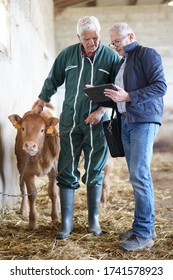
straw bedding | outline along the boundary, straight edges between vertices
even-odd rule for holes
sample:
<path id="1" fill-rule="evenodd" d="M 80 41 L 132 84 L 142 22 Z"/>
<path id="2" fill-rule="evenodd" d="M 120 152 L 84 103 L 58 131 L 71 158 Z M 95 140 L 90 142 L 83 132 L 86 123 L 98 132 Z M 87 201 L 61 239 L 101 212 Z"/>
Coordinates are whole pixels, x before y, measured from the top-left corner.
<path id="1" fill-rule="evenodd" d="M 60 220 L 55 224 L 51 224 L 50 213 L 51 205 L 47 193 L 47 186 L 38 194 L 37 205 L 37 212 L 39 213 L 38 224 L 38 228 L 33 232 L 27 230 L 28 219 L 21 217 L 18 213 L 19 204 L 15 209 L 4 209 L 0 215 L 0 260 L 46 260 L 50 259 L 59 260 L 123 260 L 134 260 L 161 259 L 165 260 L 169 259 L 173 259 L 173 221 L 172 217 L 173 211 L 173 206 L 172 202 L 173 198 L 173 174 L 172 169 L 173 163 L 173 159 L 170 153 L 161 153 L 155 152 L 153 157 L 152 168 L 153 179 L 155 187 L 156 227 L 157 238 L 154 247 L 136 252 L 126 252 L 119 247 L 119 233 L 124 231 L 130 228 L 133 218 L 134 203 L 132 189 L 128 179 L 128 172 L 124 158 L 114 159 L 114 168 L 111 176 L 110 185 L 110 193 L 108 199 L 106 209 L 100 204 L 100 221 L 104 234 L 98 237 L 93 236 L 87 232 L 87 221 L 86 188 L 82 183 L 80 189 L 76 191 L 75 198 L 74 223 L 74 230 L 68 239 L 62 240 L 58 240 L 56 246 L 54 243 L 56 233 L 60 225 Z M 43 184 L 44 178 L 38 183 Z M 81 165 L 81 172 L 83 170 Z"/>

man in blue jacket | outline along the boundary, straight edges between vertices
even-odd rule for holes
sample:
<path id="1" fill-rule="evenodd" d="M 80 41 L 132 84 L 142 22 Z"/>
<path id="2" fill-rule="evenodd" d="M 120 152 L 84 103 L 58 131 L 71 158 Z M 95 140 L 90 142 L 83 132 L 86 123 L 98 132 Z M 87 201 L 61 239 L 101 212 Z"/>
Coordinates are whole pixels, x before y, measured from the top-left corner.
<path id="1" fill-rule="evenodd" d="M 162 63 L 160 55 L 154 49 L 141 46 L 137 43 L 133 29 L 127 23 L 117 23 L 110 30 L 111 47 L 117 51 L 123 57 L 121 66 L 115 79 L 117 90 L 105 89 L 105 95 L 112 99 L 117 104 L 118 110 L 122 115 L 121 119 L 122 127 L 122 138 L 124 149 L 126 159 L 130 175 L 130 181 L 133 187 L 135 204 L 134 219 L 131 229 L 119 235 L 123 239 L 120 245 L 124 249 L 133 251 L 153 246 L 156 235 L 154 227 L 155 214 L 154 213 L 154 192 L 150 168 L 153 150 L 153 146 L 155 138 L 162 121 L 163 109 L 163 98 L 167 88 L 164 76 Z"/>
<path id="2" fill-rule="evenodd" d="M 39 95 L 39 101 L 35 112 L 38 113 L 43 109 L 45 102 L 49 102 L 53 94 L 56 93 L 58 87 L 65 83 L 65 97 L 62 112 L 60 116 L 60 143 L 61 149 L 58 164 L 58 168 L 57 183 L 60 188 L 61 218 L 61 226 L 56 238 L 61 239 L 68 237 L 73 229 L 74 197 L 75 191 L 81 186 L 79 185 L 80 173 L 78 168 L 79 158 L 83 151 L 85 161 L 84 165 L 85 171 L 82 177 L 82 181 L 87 187 L 88 221 L 88 231 L 99 236 L 102 232 L 99 222 L 99 204 L 101 196 L 103 175 L 103 168 L 107 162 L 108 148 L 105 139 L 101 123 L 109 117 L 105 113 L 107 109 L 89 100 L 84 91 L 85 84 L 97 85 L 109 83 L 113 83 L 117 66 L 120 60 L 119 55 L 100 42 L 100 36 L 101 28 L 98 19 L 93 16 L 87 16 L 80 19 L 77 24 L 77 35 L 80 42 L 64 49 L 57 57 Z"/>

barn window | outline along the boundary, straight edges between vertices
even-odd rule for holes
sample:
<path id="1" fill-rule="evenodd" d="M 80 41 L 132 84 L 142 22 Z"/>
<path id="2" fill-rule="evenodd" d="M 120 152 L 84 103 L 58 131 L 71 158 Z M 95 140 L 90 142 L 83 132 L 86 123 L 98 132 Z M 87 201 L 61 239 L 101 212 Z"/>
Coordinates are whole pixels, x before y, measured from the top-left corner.
<path id="1" fill-rule="evenodd" d="M 8 12 L 8 0 L 0 0 L 0 53 L 2 53 L 6 55 L 9 55 L 10 47 L 10 28 Z"/>

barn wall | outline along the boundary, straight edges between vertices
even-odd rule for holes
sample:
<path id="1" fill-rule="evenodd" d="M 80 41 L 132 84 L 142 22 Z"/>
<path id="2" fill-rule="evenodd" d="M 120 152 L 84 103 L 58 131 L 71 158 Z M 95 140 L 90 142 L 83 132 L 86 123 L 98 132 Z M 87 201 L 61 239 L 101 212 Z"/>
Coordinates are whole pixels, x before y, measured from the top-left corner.
<path id="1" fill-rule="evenodd" d="M 14 153 L 14 142 L 16 131 L 8 120 L 8 115 L 15 113 L 21 115 L 26 111 L 30 110 L 32 103 L 36 100 L 41 88 L 43 81 L 46 76 L 55 56 L 54 27 L 54 9 L 52 0 L 15 0 L 11 1 L 5 0 L 0 0 L 0 21 L 3 26 L 4 35 L 0 37 L 0 82 L 1 88 L 0 92 L 1 96 L 0 113 L 0 192 L 11 194 L 15 194 L 19 193 L 18 178 L 18 173 L 16 167 L 16 159 Z M 0 193 L 0 210 L 6 206 L 13 206 L 17 199 L 1 195 Z M 7 13 L 4 16 L 4 6 Z"/>
<path id="2" fill-rule="evenodd" d="M 163 124 L 158 134 L 155 147 L 160 149 L 171 150 L 173 153 L 173 140 L 172 142 L 173 128 L 172 122 L 173 116 L 173 97 L 172 99 L 173 87 L 173 34 L 172 30 L 173 22 L 173 7 L 166 5 L 149 5 L 145 6 L 141 5 L 133 6 L 116 6 L 79 8 L 69 8 L 56 16 L 55 26 L 56 33 L 55 31 L 56 49 L 57 53 L 70 44 L 77 43 L 76 30 L 76 25 L 78 18 L 87 15 L 95 15 L 99 20 L 102 27 L 102 42 L 108 45 L 110 41 L 109 36 L 109 28 L 116 22 L 127 22 L 133 27 L 139 43 L 143 44 L 145 46 L 154 47 L 161 54 L 163 62 L 168 88 L 166 96 L 164 97 L 165 105 L 165 111 Z"/>

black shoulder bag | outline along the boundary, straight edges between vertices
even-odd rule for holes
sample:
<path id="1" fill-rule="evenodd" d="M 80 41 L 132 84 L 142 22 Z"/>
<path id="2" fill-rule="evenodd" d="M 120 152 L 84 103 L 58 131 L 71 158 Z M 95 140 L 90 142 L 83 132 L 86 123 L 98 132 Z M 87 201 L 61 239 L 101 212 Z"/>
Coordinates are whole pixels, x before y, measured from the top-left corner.
<path id="1" fill-rule="evenodd" d="M 118 111 L 116 103 L 112 110 L 111 119 L 103 122 L 103 126 L 104 132 L 106 138 L 110 153 L 112 157 L 124 157 L 124 151 L 121 136 L 121 115 Z M 114 117 L 114 113 L 116 110 L 116 117 Z"/>

